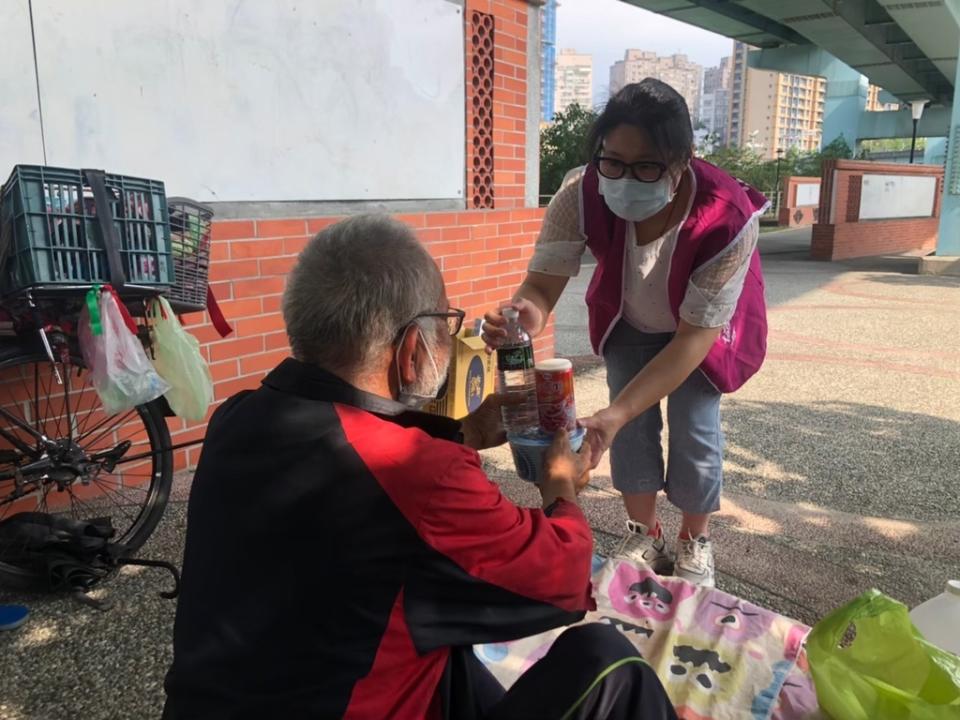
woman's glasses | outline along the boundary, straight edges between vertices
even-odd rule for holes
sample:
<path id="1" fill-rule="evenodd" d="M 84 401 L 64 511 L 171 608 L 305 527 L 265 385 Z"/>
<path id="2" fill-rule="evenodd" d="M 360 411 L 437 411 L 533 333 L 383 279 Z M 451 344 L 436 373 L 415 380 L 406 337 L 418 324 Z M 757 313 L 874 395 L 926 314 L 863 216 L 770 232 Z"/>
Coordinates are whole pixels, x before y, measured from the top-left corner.
<path id="1" fill-rule="evenodd" d="M 639 182 L 652 183 L 659 181 L 663 176 L 667 169 L 666 165 L 658 162 L 648 161 L 642 161 L 631 163 L 627 163 L 618 159 L 597 155 L 594 160 L 594 164 L 601 175 L 609 179 L 620 179 L 626 176 L 628 172 Z"/>

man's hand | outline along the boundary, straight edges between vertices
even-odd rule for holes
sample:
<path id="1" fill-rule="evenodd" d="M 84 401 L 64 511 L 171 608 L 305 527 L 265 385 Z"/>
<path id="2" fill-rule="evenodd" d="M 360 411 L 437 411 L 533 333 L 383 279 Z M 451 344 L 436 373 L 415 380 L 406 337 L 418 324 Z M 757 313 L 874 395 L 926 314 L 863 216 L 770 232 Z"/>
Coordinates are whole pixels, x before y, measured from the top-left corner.
<path id="1" fill-rule="evenodd" d="M 568 431 L 560 430 L 555 436 L 553 443 L 544 456 L 543 469 L 543 479 L 539 487 L 545 508 L 550 506 L 556 499 L 561 498 L 576 503 L 576 497 L 589 481 L 590 460 L 592 453 L 589 438 L 585 438 L 578 454 L 573 451 L 570 444 Z"/>
<path id="2" fill-rule="evenodd" d="M 494 394 L 488 396 L 474 412 L 461 420 L 461 431 L 463 435 L 465 445 L 476 450 L 482 450 L 502 445 L 506 440 L 506 436 L 502 421 L 501 408 L 505 405 L 516 405 L 524 402 L 524 396 L 520 394 Z"/>
<path id="3" fill-rule="evenodd" d="M 588 430 L 585 442 L 589 442 L 591 455 L 589 462 L 590 469 L 596 468 L 604 454 L 609 448 L 617 434 L 627 421 L 626 415 L 616 407 L 612 406 L 599 411 L 591 417 L 580 420 L 579 423 Z"/>

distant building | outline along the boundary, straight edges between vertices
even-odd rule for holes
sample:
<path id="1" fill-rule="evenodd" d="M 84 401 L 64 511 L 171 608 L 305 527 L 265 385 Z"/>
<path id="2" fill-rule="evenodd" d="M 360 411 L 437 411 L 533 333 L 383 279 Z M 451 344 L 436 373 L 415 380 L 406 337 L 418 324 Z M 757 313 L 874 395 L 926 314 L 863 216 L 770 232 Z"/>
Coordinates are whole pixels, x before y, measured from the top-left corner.
<path id="1" fill-rule="evenodd" d="M 732 60 L 730 56 L 722 57 L 719 66 L 704 69 L 703 86 L 702 91 L 704 94 L 714 92 L 719 89 L 730 90 L 732 79 Z"/>
<path id="2" fill-rule="evenodd" d="M 732 58 L 730 96 L 729 100 L 730 108 L 727 133 L 727 145 L 740 146 L 743 141 L 743 127 L 748 67 L 747 60 L 748 46 L 740 42 L 735 42 Z"/>
<path id="3" fill-rule="evenodd" d="M 699 120 L 718 145 L 728 145 L 728 138 L 732 77 L 732 64 L 730 56 L 721 59 L 720 66 L 705 69 L 700 105 Z"/>
<path id="4" fill-rule="evenodd" d="M 796 149 L 802 152 L 813 152 L 821 147 L 826 81 L 820 77 L 782 73 L 746 67 L 746 55 L 748 48 L 741 43 L 736 43 L 734 61 L 729 130 L 730 143 L 750 147 L 766 158 L 775 158 L 778 150 Z"/>
<path id="5" fill-rule="evenodd" d="M 867 111 L 881 112 L 888 111 L 896 111 L 900 109 L 900 104 L 896 102 L 892 103 L 882 103 L 879 99 L 879 93 L 883 90 L 879 87 L 870 83 L 868 90 L 868 94 L 866 106 Z"/>
<path id="6" fill-rule="evenodd" d="M 678 54 L 667 56 L 658 56 L 655 52 L 631 49 L 625 52 L 624 60 L 618 61 L 611 67 L 609 88 L 611 96 L 627 84 L 638 82 L 647 77 L 653 77 L 669 84 L 684 97 L 693 120 L 699 117 L 699 101 L 703 71 L 702 66 L 689 60 L 686 55 Z"/>
<path id="7" fill-rule="evenodd" d="M 730 107 L 730 89 L 718 88 L 713 91 L 702 95 L 700 109 L 700 121 L 707 132 L 714 137 L 717 144 L 723 146 L 728 144 L 728 127 Z"/>
<path id="8" fill-rule="evenodd" d="M 555 76 L 555 113 L 562 112 L 570 105 L 576 103 L 586 109 L 593 108 L 592 87 L 592 56 L 588 54 L 582 54 L 570 49 L 562 49 L 557 57 Z"/>
<path id="9" fill-rule="evenodd" d="M 540 39 L 541 51 L 541 120 L 549 123 L 553 120 L 555 109 L 555 88 L 556 38 L 556 24 L 557 0 L 545 0 L 541 9 L 541 35 Z"/>

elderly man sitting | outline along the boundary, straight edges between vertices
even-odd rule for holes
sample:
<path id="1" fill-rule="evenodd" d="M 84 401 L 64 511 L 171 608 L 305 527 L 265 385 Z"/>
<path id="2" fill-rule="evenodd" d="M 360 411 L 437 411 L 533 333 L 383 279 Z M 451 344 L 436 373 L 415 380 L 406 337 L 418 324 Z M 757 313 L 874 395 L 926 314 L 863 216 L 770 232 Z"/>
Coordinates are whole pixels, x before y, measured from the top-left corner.
<path id="1" fill-rule="evenodd" d="M 477 450 L 504 442 L 497 400 L 490 401 L 460 423 L 414 411 L 440 392 L 464 312 L 450 308 L 436 264 L 407 227 L 384 216 L 359 216 L 325 229 L 306 247 L 288 281 L 283 310 L 293 355 L 268 375 L 260 388 L 231 397 L 212 417 L 190 497 L 182 585 L 174 633 L 174 661 L 167 678 L 164 718 L 455 718 L 675 718 L 658 680 L 623 637 L 607 625 L 582 625 L 564 632 L 548 654 L 505 693 L 473 654 L 470 645 L 513 639 L 579 621 L 590 606 L 591 531 L 576 502 L 587 464 L 560 434 L 547 459 L 542 509 L 518 508 L 485 476 Z"/>

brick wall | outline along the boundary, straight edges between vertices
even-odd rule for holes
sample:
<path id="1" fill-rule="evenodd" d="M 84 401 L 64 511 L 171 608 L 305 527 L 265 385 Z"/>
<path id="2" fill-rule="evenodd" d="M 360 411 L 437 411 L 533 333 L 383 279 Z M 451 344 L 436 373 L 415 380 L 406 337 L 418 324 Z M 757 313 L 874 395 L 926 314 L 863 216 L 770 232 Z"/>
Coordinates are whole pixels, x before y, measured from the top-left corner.
<path id="1" fill-rule="evenodd" d="M 788 176 L 783 179 L 783 194 L 778 219 L 778 225 L 785 227 L 797 227 L 811 225 L 817 221 L 819 208 L 817 205 L 798 205 L 798 190 L 800 186 L 818 184 L 822 181 L 819 177 Z"/>
<path id="2" fill-rule="evenodd" d="M 812 228 L 811 257 L 821 260 L 833 260 L 916 251 L 933 251 L 936 245 L 943 185 L 943 167 L 933 165 L 912 165 L 844 160 L 833 160 L 824 162 L 818 221 Z M 860 220 L 859 213 L 864 174 L 905 175 L 923 175 L 938 178 L 933 210 L 931 217 L 892 219 Z"/>
<path id="3" fill-rule="evenodd" d="M 264 375 L 289 353 L 280 307 L 285 277 L 311 235 L 341 218 L 324 218 L 215 222 L 211 284 L 236 333 L 222 340 L 203 314 L 187 317 L 188 327 L 200 341 L 215 383 L 217 404 L 242 389 L 256 387 Z M 403 214 L 395 217 L 413 227 L 442 270 L 451 304 L 466 310 L 468 322 L 509 299 L 523 278 L 542 219 L 542 209 L 524 209 Z M 204 426 L 172 419 L 170 427 L 176 443 L 203 436 Z M 538 357 L 549 357 L 554 352 L 553 324 L 535 341 Z M 177 467 L 195 464 L 200 448 L 178 451 Z"/>

